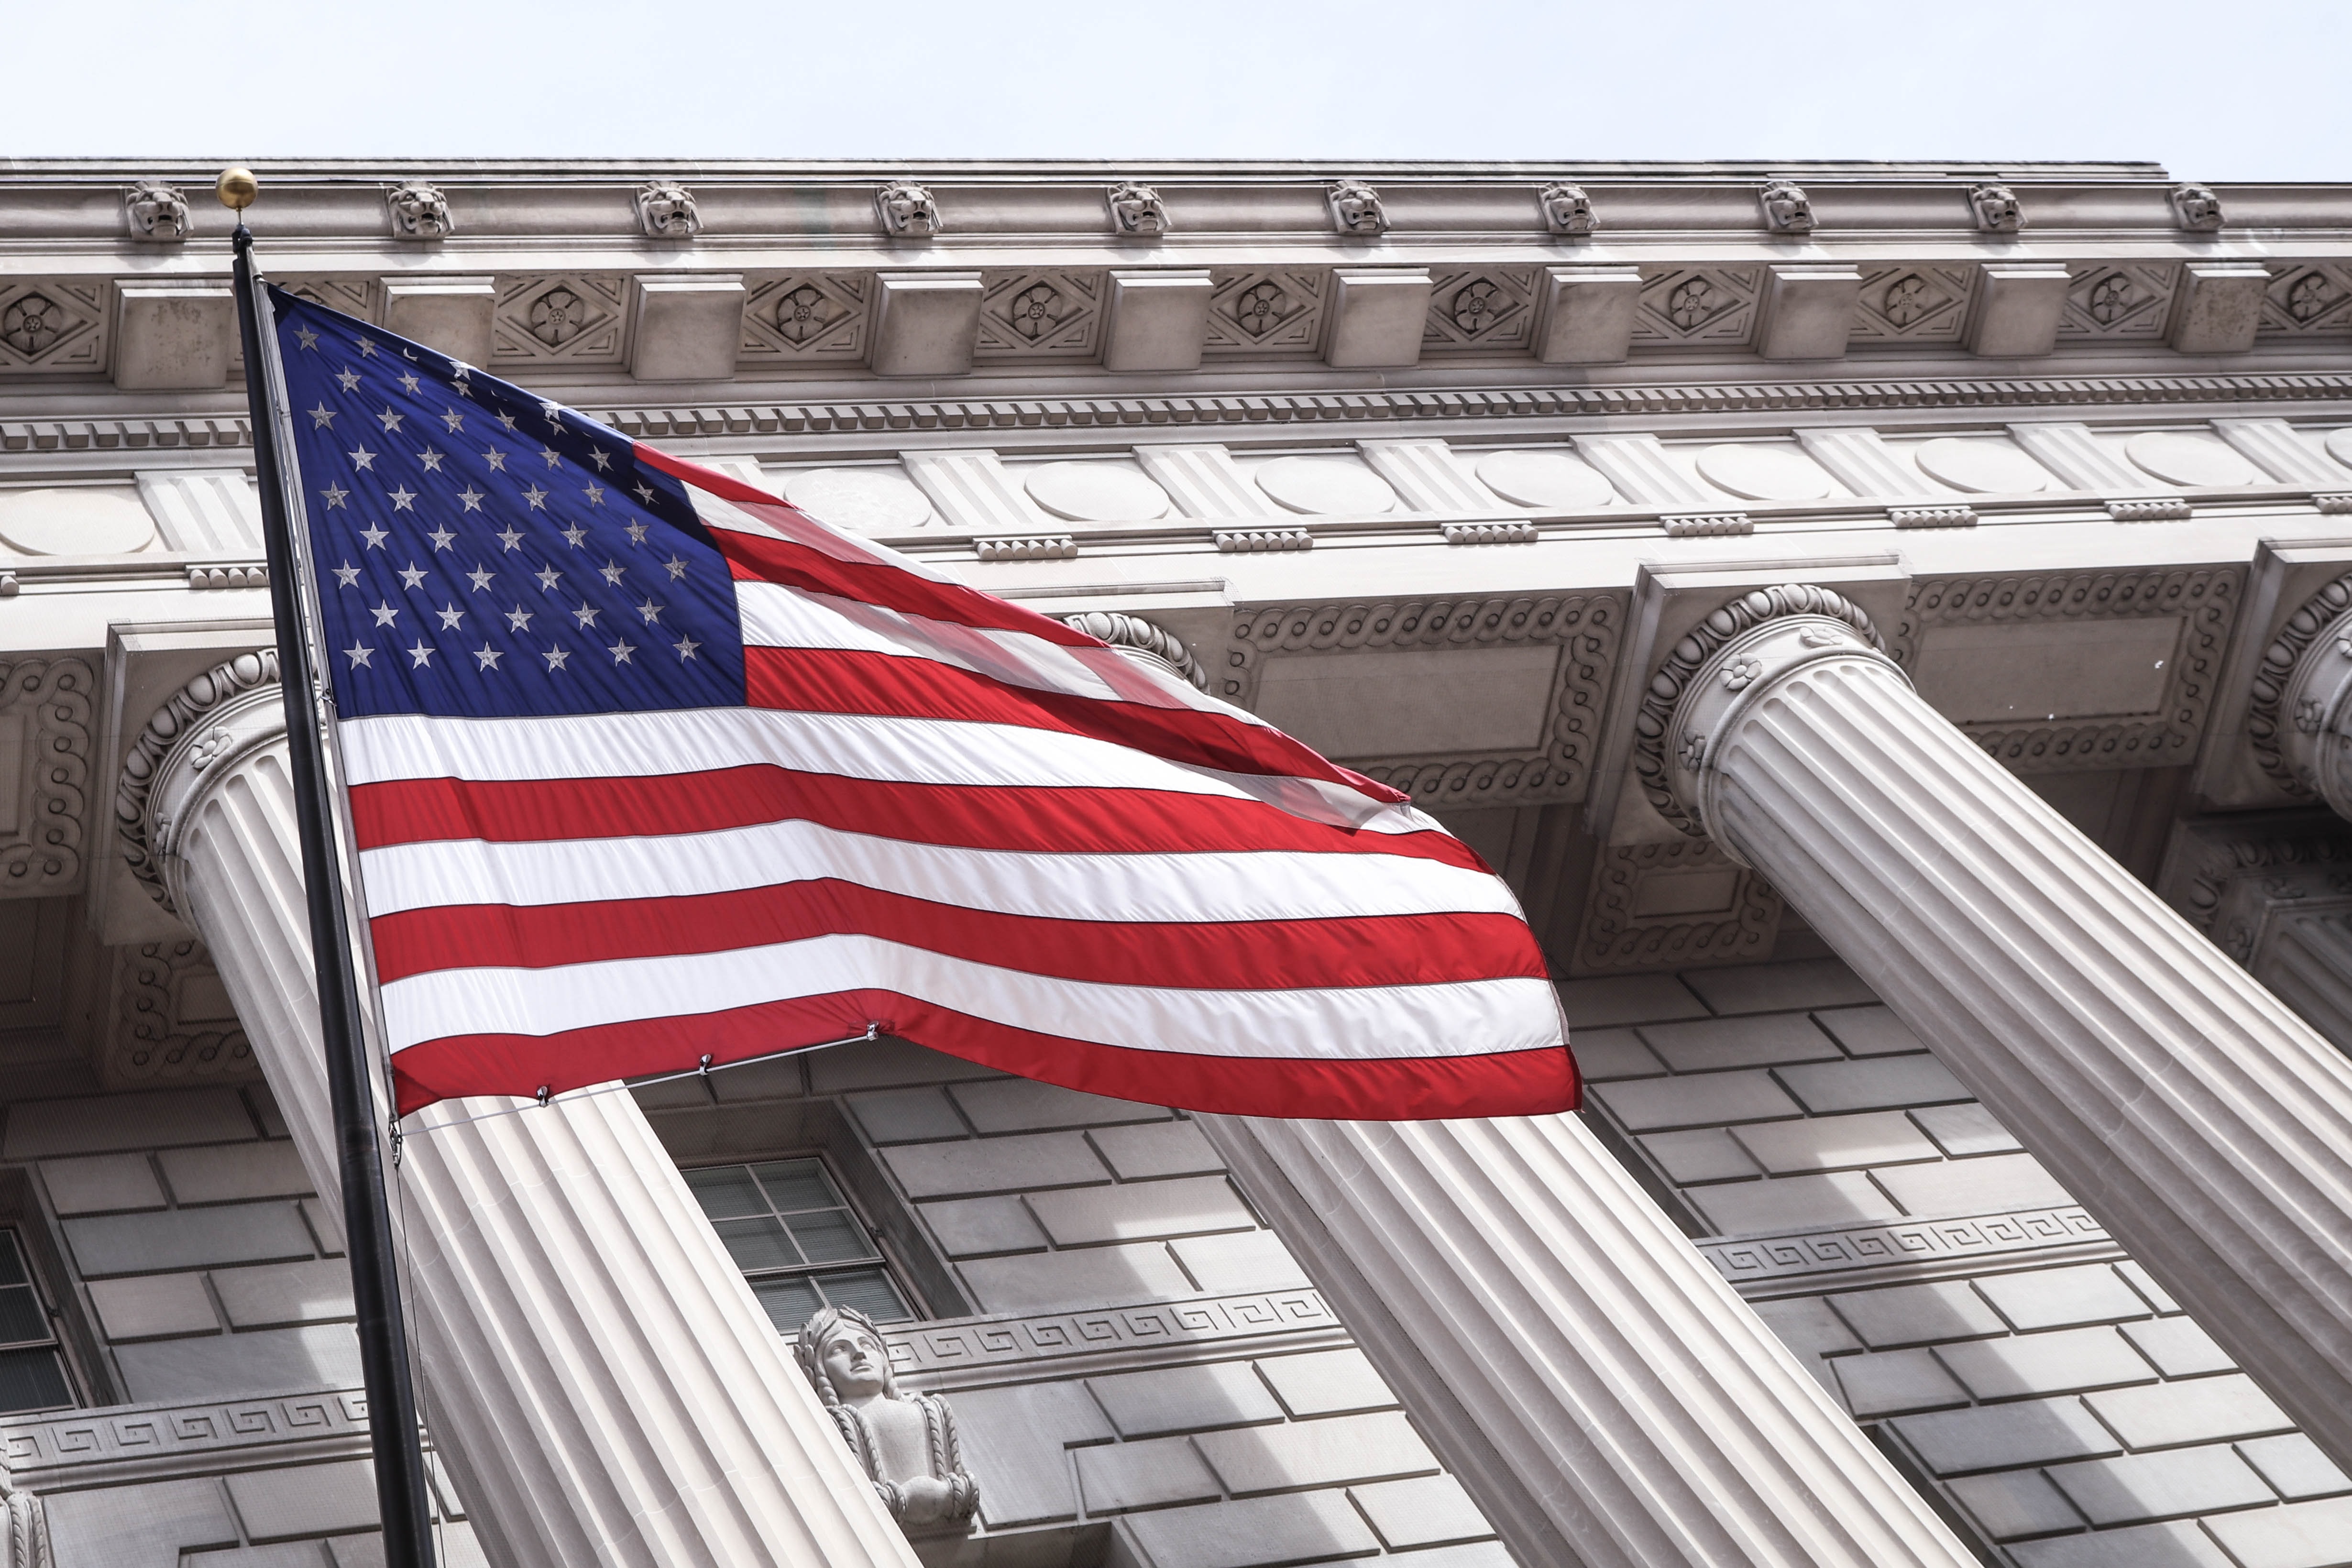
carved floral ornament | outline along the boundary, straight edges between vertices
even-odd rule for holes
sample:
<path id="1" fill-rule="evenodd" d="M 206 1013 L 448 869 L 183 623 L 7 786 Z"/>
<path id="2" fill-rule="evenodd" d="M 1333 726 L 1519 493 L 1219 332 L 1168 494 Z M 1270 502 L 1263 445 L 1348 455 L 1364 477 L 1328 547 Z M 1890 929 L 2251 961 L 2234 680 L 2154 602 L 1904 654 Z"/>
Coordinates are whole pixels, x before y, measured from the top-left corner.
<path id="1" fill-rule="evenodd" d="M 132 239 L 154 243 L 171 243 L 186 239 L 190 225 L 189 207 L 183 194 L 167 182 L 143 180 L 127 190 L 125 196 L 126 218 Z"/>
<path id="2" fill-rule="evenodd" d="M 1636 716 L 1633 766 L 1643 793 L 1661 816 L 1695 838 L 1706 834 L 1697 806 L 1699 777 L 1711 758 L 1710 734 L 1718 737 L 1748 693 L 1820 658 L 1859 653 L 1885 660 L 1885 643 L 1863 610 L 1832 591 L 1809 585 L 1789 584 L 1749 591 L 1714 612 L 1675 644 L 1649 684 Z M 1712 719 L 1691 711 L 1706 707 Z"/>
<path id="3" fill-rule="evenodd" d="M 117 786 L 115 826 L 131 872 L 156 903 L 176 914 L 180 906 L 168 877 L 176 835 L 205 775 L 283 736 L 283 713 L 277 652 L 264 649 L 225 661 L 187 682 L 157 710 L 130 746 Z"/>

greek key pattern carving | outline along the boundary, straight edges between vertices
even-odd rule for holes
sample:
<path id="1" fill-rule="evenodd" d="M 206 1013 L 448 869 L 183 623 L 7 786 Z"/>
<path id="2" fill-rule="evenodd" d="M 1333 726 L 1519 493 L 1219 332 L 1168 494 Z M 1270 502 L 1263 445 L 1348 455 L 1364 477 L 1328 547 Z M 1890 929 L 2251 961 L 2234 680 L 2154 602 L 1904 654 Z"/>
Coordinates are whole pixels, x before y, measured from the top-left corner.
<path id="1" fill-rule="evenodd" d="M 1339 1319 L 1315 1290 L 1300 1289 L 1082 1312 L 886 1327 L 893 1367 L 900 1374 L 953 1374 L 971 1368 L 1008 1366 L 1116 1352 L 1144 1352 L 1286 1333 L 1339 1328 Z"/>
<path id="2" fill-rule="evenodd" d="M 1904 1264 L 1929 1264 L 2109 1241 L 2108 1233 L 2083 1208 L 2072 1206 L 1967 1218 L 1872 1226 L 1777 1237 L 1698 1241 L 1699 1250 L 1735 1285 Z"/>
<path id="3" fill-rule="evenodd" d="M 37 897 L 71 892 L 80 880 L 88 799 L 93 671 L 76 657 L 0 664 L 0 761 L 15 757 L 15 775 L 0 774 L 0 789 L 13 793 L 13 810 L 0 820 L 15 825 L 0 832 L 0 897 Z"/>
<path id="4" fill-rule="evenodd" d="M 1552 644 L 1561 649 L 1541 744 L 1526 753 L 1456 759 L 1349 758 L 1349 766 L 1436 809 L 1578 800 L 1583 799 L 1600 730 L 1600 712 L 1627 604 L 1623 594 L 1589 593 L 1517 599 L 1414 601 L 1262 609 L 1237 613 L 1222 695 L 1246 706 L 1254 703 L 1258 679 L 1267 657 L 1388 648 L 1412 650 Z"/>
<path id="5" fill-rule="evenodd" d="M 1757 961 L 1769 957 L 1785 902 L 1763 877 L 1725 856 L 1710 840 L 1686 839 L 1668 843 L 1604 846 L 1596 862 L 1591 896 L 1587 900 L 1575 956 L 1576 973 L 1598 975 L 1687 967 L 1706 964 Z M 1686 894 L 1684 899 L 1658 898 L 1662 882 Z"/>
<path id="6" fill-rule="evenodd" d="M 217 1466 L 217 1457 L 236 1450 L 341 1438 L 363 1448 L 367 1430 L 367 1407 L 363 1392 L 352 1389 L 285 1396 L 110 1412 L 77 1411 L 15 1422 L 0 1429 L 11 1483 L 24 1488 L 33 1481 L 32 1472 L 153 1461 L 163 1466 L 187 1461 Z"/>
<path id="7" fill-rule="evenodd" d="M 1991 756 L 2014 771 L 2026 773 L 2184 764 L 2193 756 L 2211 701 L 2244 579 L 2242 567 L 2033 577 L 1938 580 L 1915 585 L 1890 654 L 1907 670 L 1915 667 L 1922 637 L 1930 626 L 1968 622 L 2178 617 L 2185 630 L 2157 709 L 2147 716 L 2011 725 L 1994 721 L 1965 721 L 1958 727 Z"/>

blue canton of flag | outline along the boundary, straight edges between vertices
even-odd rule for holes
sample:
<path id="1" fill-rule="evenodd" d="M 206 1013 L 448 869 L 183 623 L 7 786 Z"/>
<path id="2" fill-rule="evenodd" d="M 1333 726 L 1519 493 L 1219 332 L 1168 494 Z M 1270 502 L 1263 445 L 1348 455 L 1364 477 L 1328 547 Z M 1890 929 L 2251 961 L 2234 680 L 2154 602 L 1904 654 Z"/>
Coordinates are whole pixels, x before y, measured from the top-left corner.
<path id="1" fill-rule="evenodd" d="M 271 287 L 302 497 L 339 711 L 344 716 L 404 713 L 477 717 L 568 715 L 739 706 L 745 702 L 744 656 L 731 573 L 677 481 L 642 465 L 626 436 L 434 350 Z"/>

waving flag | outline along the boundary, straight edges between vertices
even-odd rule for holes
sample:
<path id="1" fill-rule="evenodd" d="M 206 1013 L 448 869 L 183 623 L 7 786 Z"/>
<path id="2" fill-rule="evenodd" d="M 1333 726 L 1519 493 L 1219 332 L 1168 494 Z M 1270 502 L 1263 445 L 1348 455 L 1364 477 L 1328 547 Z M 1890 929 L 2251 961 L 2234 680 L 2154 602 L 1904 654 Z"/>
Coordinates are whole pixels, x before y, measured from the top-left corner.
<path id="1" fill-rule="evenodd" d="M 723 474 L 670 456 L 432 350 L 273 288 L 301 506 L 400 1111 L 471 1094 L 529 1095 L 882 1030 L 972 1061 L 1074 1089 L 1184 1108 L 1266 1115 L 1389 1119 L 1530 1113 L 1572 1108 L 1579 1087 L 1543 959 L 1506 885 L 1405 798 L 1078 631 L 949 580 Z"/>

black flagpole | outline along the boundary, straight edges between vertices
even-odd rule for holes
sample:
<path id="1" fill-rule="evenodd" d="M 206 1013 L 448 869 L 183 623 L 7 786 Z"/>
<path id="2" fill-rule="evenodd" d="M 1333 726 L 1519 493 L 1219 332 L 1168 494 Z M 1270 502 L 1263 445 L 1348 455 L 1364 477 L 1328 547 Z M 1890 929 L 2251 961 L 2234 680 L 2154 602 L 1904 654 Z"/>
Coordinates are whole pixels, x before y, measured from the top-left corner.
<path id="1" fill-rule="evenodd" d="M 248 172 L 231 169 L 219 181 L 220 198 L 240 214 L 234 235 L 236 290 L 289 747 L 289 758 L 331 1110 L 335 1124 L 343 1212 L 387 1568 L 434 1568 L 426 1484 L 370 1079 L 330 806 L 317 703 L 332 701 L 316 677 L 299 614 L 297 570 L 278 451 L 278 403 L 267 370 L 275 363 L 274 339 L 265 338 L 250 233 L 241 215 L 258 188 Z"/>

